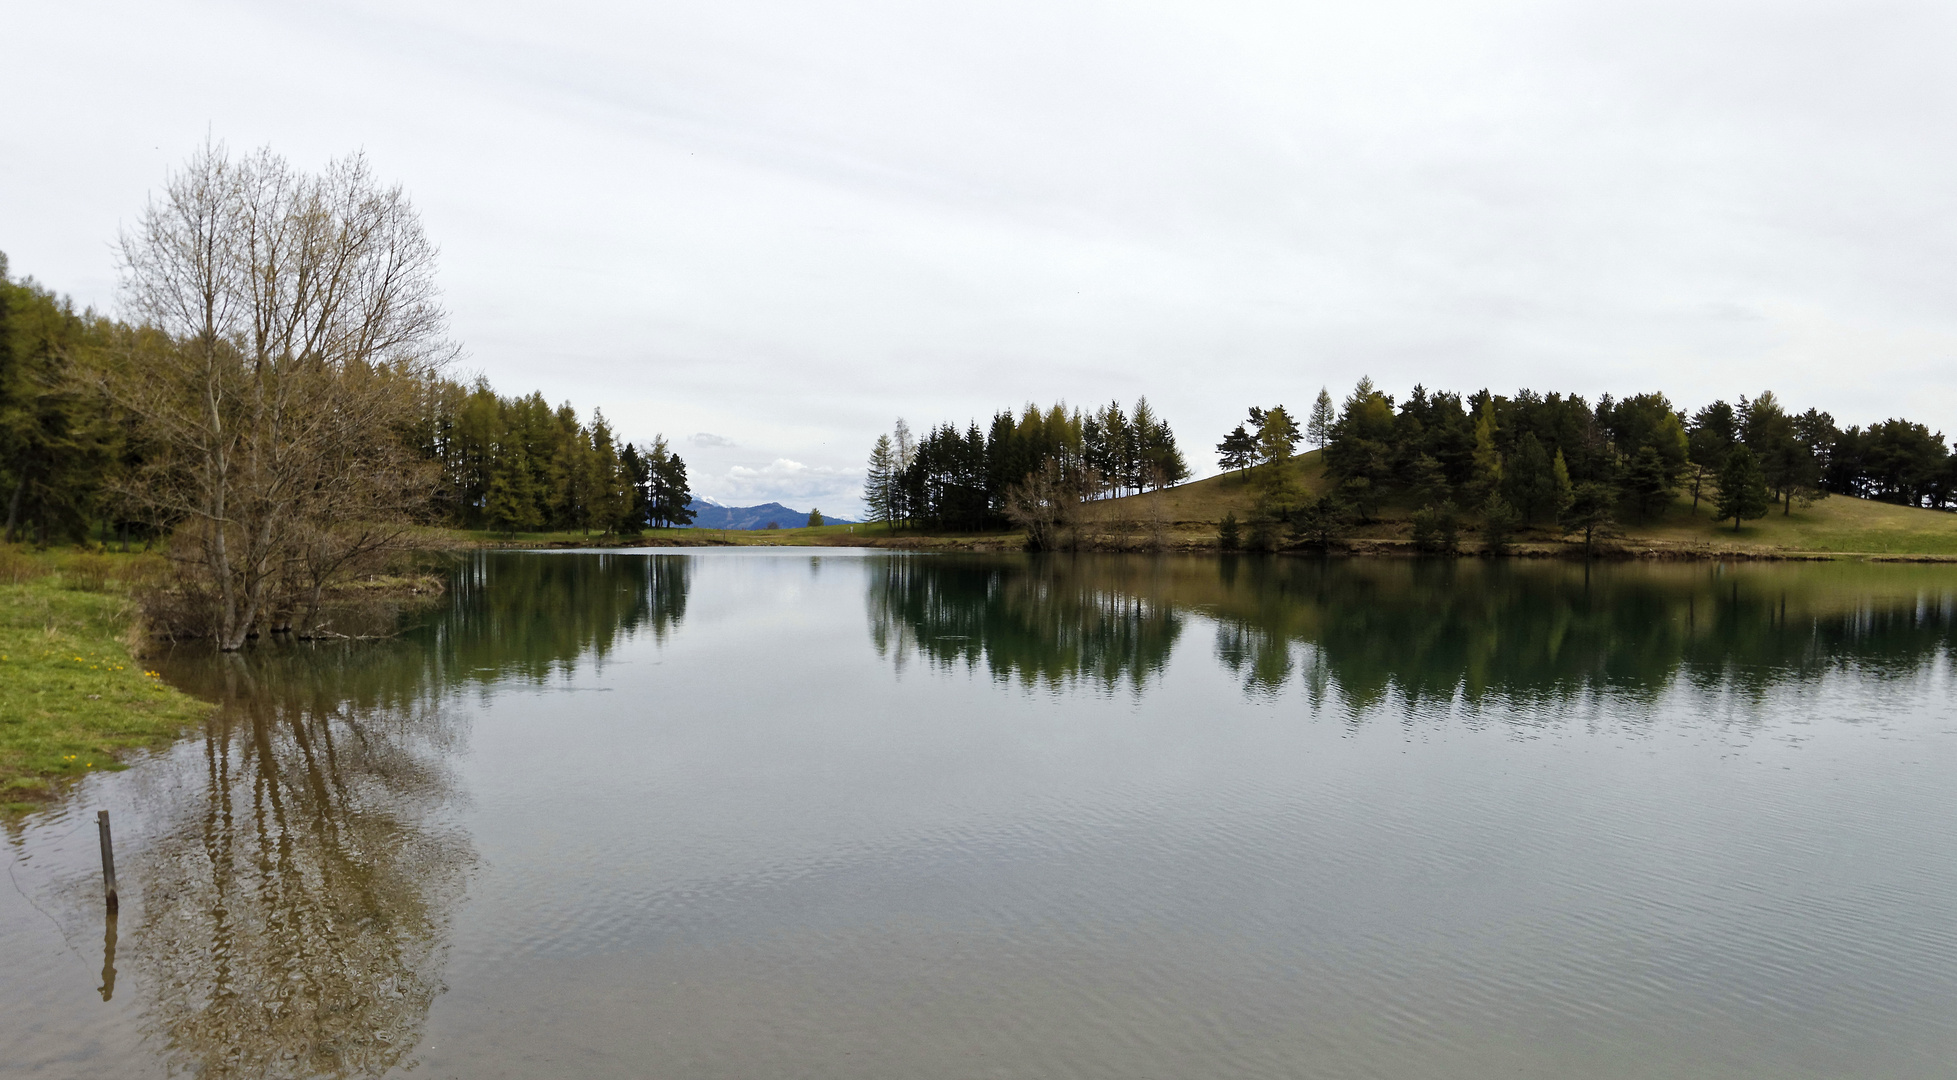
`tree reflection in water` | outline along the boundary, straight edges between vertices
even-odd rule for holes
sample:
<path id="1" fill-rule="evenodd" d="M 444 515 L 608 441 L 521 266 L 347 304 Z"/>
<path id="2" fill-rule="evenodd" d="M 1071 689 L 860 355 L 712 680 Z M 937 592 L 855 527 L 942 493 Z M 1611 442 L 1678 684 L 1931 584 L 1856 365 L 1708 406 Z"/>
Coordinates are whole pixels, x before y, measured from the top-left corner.
<path id="1" fill-rule="evenodd" d="M 1058 688 L 1081 680 L 1110 692 L 1125 682 L 1137 694 L 1161 671 L 1183 628 L 1184 619 L 1154 595 L 1151 582 L 1157 562 L 1129 557 L 945 557 L 889 557 L 869 567 L 868 604 L 872 642 L 880 656 L 891 658 L 900 671 L 913 653 L 941 669 L 984 667 L 995 679 Z"/>
<path id="2" fill-rule="evenodd" d="M 474 847 L 450 816 L 458 791 L 447 764 L 464 732 L 446 704 L 457 687 L 511 678 L 535 682 L 587 659 L 602 661 L 624 637 L 643 629 L 663 640 L 683 618 L 688 588 L 687 560 L 671 556 L 559 557 L 485 553 L 457 564 L 441 608 L 405 614 L 410 630 L 399 639 L 355 644 L 265 642 L 241 655 L 186 652 L 165 663 L 173 683 L 221 705 L 204 736 L 203 774 L 171 803 L 171 820 L 133 863 L 143 885 L 144 915 L 130 953 L 149 998 L 149 1028 L 179 1069 L 213 1077 L 367 1077 L 408 1065 L 440 981 L 449 915 L 475 863 Z"/>
<path id="3" fill-rule="evenodd" d="M 292 1077 L 380 1075 L 410 1054 L 440 983 L 440 960 L 449 908 L 459 896 L 474 858 L 469 840 L 444 818 L 455 791 L 442 756 L 456 735 L 432 695 L 411 702 L 358 685 L 361 676 L 386 678 L 352 648 L 321 649 L 341 662 L 311 665 L 286 657 L 223 657 L 213 686 L 223 706 L 206 731 L 200 791 L 175 803 L 175 818 L 140 858 L 146 913 L 135 951 L 150 1000 L 149 1029 L 167 1048 L 174 1067 L 208 1076 Z"/>
<path id="4" fill-rule="evenodd" d="M 1864 675 L 1907 675 L 1949 652 L 1957 619 L 1957 590 L 1947 578 L 1896 567 L 1723 567 L 1454 561 L 1256 559 L 1201 604 L 1218 619 L 1217 657 L 1253 691 L 1273 692 L 1300 669 L 1315 705 L 1332 686 L 1352 707 L 1370 707 L 1393 694 L 1410 708 L 1462 698 L 1468 702 L 1556 703 L 1593 691 L 1608 691 L 1621 700 L 1653 700 L 1681 677 L 1702 690 L 1727 689 L 1749 696 L 1851 665 Z"/>
<path id="5" fill-rule="evenodd" d="M 1555 703 L 1600 690 L 1628 700 L 1653 700 L 1681 677 L 1697 687 L 1754 695 L 1851 665 L 1863 675 L 1910 675 L 1950 651 L 1957 622 L 1957 584 L 1941 569 L 1863 565 L 1587 564 L 1541 561 L 1045 556 L 1016 559 L 898 558 L 873 569 L 868 601 L 873 644 L 900 666 L 908 656 L 1056 686 L 1080 678 L 1109 688 L 1125 679 L 1138 693 L 1158 679 L 1179 632 L 1193 614 L 1214 620 L 1214 655 L 1253 695 L 1271 695 L 1299 682 L 1316 708 L 1334 691 L 1347 706 L 1364 710 L 1392 696 L 1409 708 L 1454 702 Z"/>
<path id="6" fill-rule="evenodd" d="M 483 675 L 516 676 L 538 681 L 581 659 L 604 660 L 623 639 L 643 631 L 662 643 L 684 620 L 690 586 L 690 561 L 685 555 L 609 554 L 485 553 L 469 557 L 451 577 L 449 610 L 429 628 L 421 655 L 431 667 L 430 677 L 444 681 L 470 681 Z"/>

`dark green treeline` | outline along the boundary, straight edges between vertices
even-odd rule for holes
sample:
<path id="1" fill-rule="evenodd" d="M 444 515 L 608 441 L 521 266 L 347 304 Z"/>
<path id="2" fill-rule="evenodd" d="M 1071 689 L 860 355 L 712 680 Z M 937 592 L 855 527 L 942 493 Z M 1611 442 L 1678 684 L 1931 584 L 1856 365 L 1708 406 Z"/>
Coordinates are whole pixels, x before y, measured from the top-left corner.
<path id="1" fill-rule="evenodd" d="M 464 527 L 503 531 L 574 530 L 605 534 L 692 522 L 686 464 L 660 437 L 642 447 L 620 439 L 599 409 L 585 422 L 569 402 L 553 407 L 537 392 L 524 397 L 504 397 L 480 380 L 470 387 L 443 380 L 430 387 L 420 426 L 410 437 L 425 457 L 440 467 L 436 509 L 445 520 Z"/>
<path id="2" fill-rule="evenodd" d="M 0 541 L 31 537 L 44 541 L 82 536 L 102 517 L 114 518 L 104 496 L 107 480 L 143 451 L 124 434 L 134 426 L 114 409 L 86 375 L 91 365 L 114 355 L 128 328 L 90 312 L 76 312 L 71 302 L 29 280 L 14 281 L 9 275 L 6 257 L 0 253 L 0 499 L 4 520 Z M 130 528 L 134 523 L 102 521 L 105 526 Z"/>
<path id="3" fill-rule="evenodd" d="M 691 523 L 691 493 L 685 462 L 660 438 L 638 445 L 622 439 L 598 409 L 583 419 L 569 403 L 552 406 L 539 394 L 503 396 L 481 380 L 471 385 L 440 379 L 418 387 L 417 421 L 397 435 L 436 473 L 434 523 L 500 531 L 575 530 L 604 534 Z M 135 475 L 146 454 L 133 423 L 102 390 L 104 375 L 127 361 L 136 329 L 86 310 L 29 279 L 14 280 L 0 257 L 0 538 L 49 542 L 97 536 L 154 537 L 178 524 L 127 516 L 114 492 L 119 478 Z"/>
<path id="4" fill-rule="evenodd" d="M 1029 403 L 1017 417 L 1009 411 L 997 412 L 984 430 L 974 420 L 963 430 L 943 423 L 915 440 L 903 419 L 874 445 L 865 479 L 865 503 L 872 520 L 888 523 L 915 522 L 938 528 L 974 530 L 1006 526 L 1013 490 L 1050 466 L 1056 482 L 1079 499 L 1124 495 L 1180 483 L 1191 475 L 1172 428 L 1143 397 L 1128 411 L 1117 402 L 1086 413 L 1058 403 L 1045 411 Z"/>
<path id="5" fill-rule="evenodd" d="M 1680 493 L 1713 506 L 1718 517 L 1740 520 L 1833 494 L 1932 508 L 1957 508 L 1957 464 L 1940 433 L 1921 423 L 1900 419 L 1843 428 L 1819 408 L 1795 413 L 1769 392 L 1684 412 L 1661 393 L 1599 398 L 1594 405 L 1580 395 L 1521 391 L 1511 396 L 1430 392 L 1419 385 L 1401 402 L 1363 379 L 1338 408 L 1322 390 L 1305 430 L 1322 449 L 1330 496 L 1359 518 L 1369 518 L 1389 502 L 1423 509 L 1444 519 L 1457 512 L 1481 515 L 1497 528 L 1536 524 L 1591 531 L 1611 522 L 1645 523 L 1663 516 Z M 1287 445 L 1240 426 L 1218 446 L 1227 468 L 1255 468 Z M 1311 500 L 1268 483 L 1267 510 L 1284 517 Z M 1251 409 L 1251 430 L 1284 410 Z"/>

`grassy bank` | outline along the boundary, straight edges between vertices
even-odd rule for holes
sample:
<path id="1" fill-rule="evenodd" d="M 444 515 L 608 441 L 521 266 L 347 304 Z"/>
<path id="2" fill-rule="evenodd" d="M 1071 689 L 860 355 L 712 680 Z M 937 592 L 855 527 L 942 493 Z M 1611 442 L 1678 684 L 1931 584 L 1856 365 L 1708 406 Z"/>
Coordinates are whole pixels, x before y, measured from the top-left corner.
<path id="1" fill-rule="evenodd" d="M 211 707 L 149 676 L 137 658 L 136 607 L 130 594 L 133 582 L 149 569 L 140 557 L 61 551 L 28 554 L 17 548 L 0 547 L 0 808 L 15 813 L 57 794 L 64 782 L 91 772 L 121 768 L 120 753 L 163 743 L 202 723 Z"/>

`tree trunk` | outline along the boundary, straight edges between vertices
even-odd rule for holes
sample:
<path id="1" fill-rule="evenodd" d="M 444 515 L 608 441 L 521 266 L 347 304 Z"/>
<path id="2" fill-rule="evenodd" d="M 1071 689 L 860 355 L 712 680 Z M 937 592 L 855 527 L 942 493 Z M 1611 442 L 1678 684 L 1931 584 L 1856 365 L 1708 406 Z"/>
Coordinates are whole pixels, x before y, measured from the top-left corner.
<path id="1" fill-rule="evenodd" d="M 26 480 L 26 470 L 24 466 L 11 499 L 5 525 L 4 542 L 12 543 L 18 518 L 18 513 L 24 491 Z"/>
<path id="2" fill-rule="evenodd" d="M 303 632 L 301 636 L 303 640 L 316 640 L 319 627 L 318 616 L 321 603 L 322 583 L 316 578 L 312 585 Z"/>

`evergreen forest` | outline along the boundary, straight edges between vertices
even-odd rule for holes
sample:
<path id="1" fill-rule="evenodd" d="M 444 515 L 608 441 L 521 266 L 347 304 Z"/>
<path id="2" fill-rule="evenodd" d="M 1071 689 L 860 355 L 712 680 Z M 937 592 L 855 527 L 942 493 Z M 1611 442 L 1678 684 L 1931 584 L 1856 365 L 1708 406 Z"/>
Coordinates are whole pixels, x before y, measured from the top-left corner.
<path id="1" fill-rule="evenodd" d="M 864 501 L 870 519 L 892 525 L 904 523 L 966 532 L 1005 527 L 1012 522 L 1014 496 L 1028 488 L 1036 476 L 1051 475 L 1052 485 L 1074 499 L 1090 501 L 1170 487 L 1187 479 L 1191 473 L 1171 427 L 1143 396 L 1127 411 L 1116 401 L 1087 413 L 1058 403 L 1044 410 L 1029 402 L 1018 415 L 1000 410 L 983 430 L 975 420 L 963 430 L 944 422 L 917 438 L 903 419 L 874 444 L 866 471 Z"/>
<path id="2" fill-rule="evenodd" d="M 1370 521 L 1388 504 L 1414 510 L 1415 540 L 1426 546 L 1448 547 L 1464 522 L 1475 518 L 1496 547 L 1514 529 L 1550 525 L 1592 538 L 1603 528 L 1655 522 L 1682 497 L 1735 524 L 1835 495 L 1934 509 L 1957 509 L 1957 465 L 1940 432 L 1905 418 L 1843 428 L 1816 407 L 1796 413 L 1769 391 L 1731 403 L 1721 399 L 1687 413 L 1658 392 L 1588 402 L 1582 395 L 1521 391 L 1512 396 L 1415 389 L 1398 402 L 1366 378 L 1337 407 L 1322 389 L 1301 427 L 1283 407 L 1255 409 L 1216 446 L 1221 465 L 1259 482 L 1258 513 L 1265 523 L 1288 522 L 1303 535 L 1326 539 L 1353 521 Z M 1322 450 L 1326 488 L 1315 496 L 1302 491 L 1282 464 L 1303 440 Z"/>

